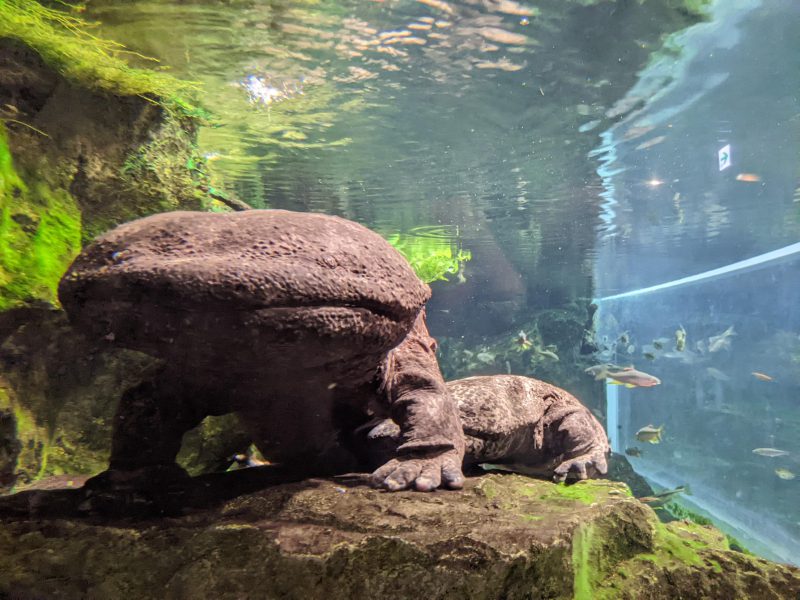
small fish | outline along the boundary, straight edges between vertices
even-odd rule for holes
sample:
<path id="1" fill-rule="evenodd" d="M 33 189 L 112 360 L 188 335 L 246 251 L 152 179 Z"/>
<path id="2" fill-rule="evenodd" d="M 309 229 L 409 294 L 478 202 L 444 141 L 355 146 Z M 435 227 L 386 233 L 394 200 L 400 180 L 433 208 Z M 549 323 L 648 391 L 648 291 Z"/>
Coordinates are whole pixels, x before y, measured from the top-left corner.
<path id="1" fill-rule="evenodd" d="M 777 457 L 786 456 L 790 453 L 783 450 L 772 448 L 757 448 L 752 450 L 753 453 L 761 456 L 770 457 Z"/>
<path id="2" fill-rule="evenodd" d="M 675 332 L 675 350 L 678 352 L 683 352 L 685 348 L 686 340 L 686 332 L 682 325 Z"/>
<path id="3" fill-rule="evenodd" d="M 642 150 L 647 149 L 660 143 L 664 141 L 667 137 L 662 135 L 663 136 L 658 136 L 641 143 L 635 147 L 635 150 Z"/>
<path id="4" fill-rule="evenodd" d="M 708 341 L 708 351 L 712 353 L 722 350 L 730 349 L 731 342 L 730 338 L 736 334 L 733 326 L 731 326 L 717 336 L 711 336 Z"/>
<path id="5" fill-rule="evenodd" d="M 501 471 L 539 477 L 545 475 L 549 474 L 549 469 L 542 467 L 542 469 L 519 463 L 496 464 L 494 463 L 480 463 L 479 467 L 485 471 Z"/>
<path id="6" fill-rule="evenodd" d="M 625 449 L 625 454 L 629 456 L 636 457 L 641 457 L 642 455 L 642 450 L 637 447 L 630 447 Z"/>
<path id="7" fill-rule="evenodd" d="M 536 353 L 547 358 L 549 358 L 555 361 L 559 361 L 558 355 L 548 347 L 543 348 L 537 348 Z"/>
<path id="8" fill-rule="evenodd" d="M 643 355 L 644 358 L 651 361 L 654 360 L 655 360 L 656 356 L 654 353 L 650 352 L 644 352 Z"/>
<path id="9" fill-rule="evenodd" d="M 653 340 L 652 344 L 655 349 L 658 350 L 662 350 L 664 346 L 664 342 L 661 341 L 661 339 L 655 339 L 657 340 Z"/>
<path id="10" fill-rule="evenodd" d="M 636 346 L 633 344 L 629 344 L 626 349 L 626 350 L 628 354 L 632 354 L 635 353 L 636 349 Z"/>
<path id="11" fill-rule="evenodd" d="M 593 119 L 579 126 L 578 131 L 580 133 L 584 133 L 593 130 L 603 122 L 599 119 Z"/>
<path id="12" fill-rule="evenodd" d="M 584 372 L 594 377 L 595 380 L 600 381 L 607 378 L 609 371 L 615 371 L 622 370 L 624 367 L 609 363 L 602 363 L 587 368 Z"/>
<path id="13" fill-rule="evenodd" d="M 521 330 L 517 335 L 514 340 L 514 344 L 515 343 L 519 351 L 524 351 L 529 349 L 533 346 L 533 342 L 530 340 L 525 332 Z"/>
<path id="14" fill-rule="evenodd" d="M 660 507 L 671 501 L 674 497 L 680 494 L 685 494 L 692 495 L 688 485 L 682 485 L 671 490 L 667 490 L 653 495 L 654 496 L 639 497 L 638 500 L 643 503 L 647 504 L 652 507 Z"/>
<path id="15" fill-rule="evenodd" d="M 791 471 L 787 469 L 783 468 L 778 468 L 773 472 L 780 478 L 784 480 L 791 480 L 795 479 L 796 475 Z"/>
<path id="16" fill-rule="evenodd" d="M 621 370 L 607 372 L 607 377 L 612 384 L 623 385 L 630 388 L 635 387 L 652 387 L 661 383 L 660 379 L 647 373 L 639 371 L 631 367 L 627 367 Z"/>
<path id="17" fill-rule="evenodd" d="M 235 470 L 243 468 L 264 466 L 270 464 L 268 461 L 264 460 L 259 451 L 252 445 L 243 453 L 238 453 L 231 456 L 228 459 L 231 463 L 227 470 Z"/>
<path id="18" fill-rule="evenodd" d="M 609 369 L 610 365 L 605 363 L 589 367 L 584 370 L 585 373 L 594 377 L 595 380 L 599 381 L 605 379 Z"/>
<path id="19" fill-rule="evenodd" d="M 496 355 L 485 351 L 477 353 L 476 358 L 480 361 L 487 364 L 494 363 L 496 359 Z"/>
<path id="20" fill-rule="evenodd" d="M 621 345 L 626 346 L 628 345 L 630 340 L 629 335 L 630 334 L 626 331 L 619 335 L 618 341 Z"/>
<path id="21" fill-rule="evenodd" d="M 650 424 L 637 431 L 635 435 L 638 441 L 654 444 L 660 443 L 662 439 L 663 425 L 657 428 L 654 425 Z"/>
<path id="22" fill-rule="evenodd" d="M 775 380 L 770 376 L 766 374 L 759 372 L 752 372 L 751 374 L 757 379 L 761 381 L 770 382 Z"/>
<path id="23" fill-rule="evenodd" d="M 736 177 L 736 181 L 749 182 L 760 182 L 762 178 L 758 175 L 753 173 L 739 173 Z"/>

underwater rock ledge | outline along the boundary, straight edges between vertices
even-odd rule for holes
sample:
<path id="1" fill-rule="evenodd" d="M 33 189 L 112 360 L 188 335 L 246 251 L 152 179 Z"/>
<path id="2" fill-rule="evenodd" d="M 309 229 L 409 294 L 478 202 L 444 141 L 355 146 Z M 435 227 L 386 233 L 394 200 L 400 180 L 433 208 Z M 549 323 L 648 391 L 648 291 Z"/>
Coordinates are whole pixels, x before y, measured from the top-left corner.
<path id="1" fill-rule="evenodd" d="M 464 492 L 388 493 L 337 480 L 313 480 L 277 486 L 228 501 L 217 508 L 177 518 L 106 523 L 87 520 L 4 520 L 0 526 L 0 597 L 137 599 L 342 598 L 551 598 L 556 599 L 649 598 L 796 598 L 800 592 L 800 570 L 729 550 L 723 534 L 714 529 L 685 522 L 660 525 L 651 509 L 632 498 L 625 484 L 590 480 L 569 487 L 513 475 L 489 475 L 467 480 Z"/>
<path id="2" fill-rule="evenodd" d="M 96 472 L 104 468 L 110 442 L 110 424 L 119 388 L 137 384 L 148 358 L 127 353 L 105 353 L 71 330 L 59 309 L 55 291 L 60 278 L 85 241 L 114 225 L 141 216 L 173 209 L 204 209 L 214 206 L 195 135 L 206 114 L 187 100 L 195 88 L 160 71 L 130 68 L 123 60 L 120 45 L 94 37 L 72 13 L 23 0 L 0 1 L 0 273 L 0 470 L 0 492 L 46 475 Z"/>

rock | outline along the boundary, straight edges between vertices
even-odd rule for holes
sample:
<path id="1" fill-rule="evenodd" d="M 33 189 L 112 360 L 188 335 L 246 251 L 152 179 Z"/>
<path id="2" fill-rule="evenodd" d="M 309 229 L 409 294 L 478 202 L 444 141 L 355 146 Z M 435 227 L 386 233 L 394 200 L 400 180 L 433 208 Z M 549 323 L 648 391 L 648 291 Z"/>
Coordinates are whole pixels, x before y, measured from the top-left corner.
<path id="1" fill-rule="evenodd" d="M 628 459 L 624 454 L 612 453 L 609 458 L 608 465 L 609 467 L 608 476 L 611 480 L 623 482 L 628 485 L 635 497 L 653 496 L 655 492 L 645 478 L 636 472 Z"/>
<path id="2" fill-rule="evenodd" d="M 106 465 L 114 403 L 121 391 L 139 382 L 143 366 L 152 359 L 130 352 L 103 352 L 69 327 L 56 299 L 57 282 L 84 242 L 109 226 L 143 215 L 176 208 L 200 209 L 214 204 L 201 187 L 207 182 L 196 141 L 199 113 L 185 98 L 190 88 L 166 74 L 129 68 L 103 46 L 104 42 L 74 27 L 64 28 L 54 12 L 37 2 L 0 3 L 0 212 L 6 216 L 0 244 L 0 414 L 12 414 L 15 428 L 8 417 L 0 425 L 0 493 L 13 481 L 21 485 L 38 477 L 63 473 L 95 473 Z"/>
<path id="3" fill-rule="evenodd" d="M 118 390 L 138 384 L 157 361 L 142 354 L 122 349 L 101 349 L 71 328 L 63 311 L 43 307 L 39 309 L 15 309 L 0 313 L 0 412 L 12 414 L 16 425 L 13 432 L 20 450 L 7 456 L 17 484 L 26 484 L 41 476 L 98 472 L 106 466 L 111 440 L 111 426 Z"/>
<path id="4" fill-rule="evenodd" d="M 16 463 L 21 449 L 21 444 L 17 437 L 17 424 L 16 419 L 12 411 L 6 409 L 0 408 L 0 492 L 10 489 L 16 481 L 17 475 L 15 472 Z M 5 390 L 0 390 L 1 394 Z"/>
<path id="5" fill-rule="evenodd" d="M 5 520 L 0 526 L 0 597 L 167 599 L 314 598 L 534 598 L 686 598 L 796 598 L 800 590 L 799 570 L 728 550 L 724 536 L 715 529 L 682 522 L 660 525 L 651 509 L 632 498 L 624 484 L 595 480 L 567 486 L 511 475 L 490 475 L 467 480 L 464 491 L 422 494 L 407 491 L 390 494 L 339 480 L 313 480 L 278 486 L 223 503 L 216 508 L 178 518 L 153 521 L 96 523 L 80 520 Z"/>

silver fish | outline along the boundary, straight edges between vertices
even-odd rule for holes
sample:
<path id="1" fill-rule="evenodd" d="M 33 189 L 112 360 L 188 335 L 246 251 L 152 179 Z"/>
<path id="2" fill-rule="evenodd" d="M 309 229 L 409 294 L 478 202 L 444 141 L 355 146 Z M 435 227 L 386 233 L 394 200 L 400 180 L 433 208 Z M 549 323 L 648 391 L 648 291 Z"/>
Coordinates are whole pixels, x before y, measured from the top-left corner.
<path id="1" fill-rule="evenodd" d="M 734 327 L 732 325 L 720 334 L 716 336 L 711 336 L 708 341 L 708 351 L 712 353 L 729 349 L 731 344 L 731 337 L 735 335 Z"/>
<path id="2" fill-rule="evenodd" d="M 773 448 L 757 448 L 752 450 L 753 453 L 761 456 L 770 457 L 775 457 L 788 456 L 789 452 Z"/>

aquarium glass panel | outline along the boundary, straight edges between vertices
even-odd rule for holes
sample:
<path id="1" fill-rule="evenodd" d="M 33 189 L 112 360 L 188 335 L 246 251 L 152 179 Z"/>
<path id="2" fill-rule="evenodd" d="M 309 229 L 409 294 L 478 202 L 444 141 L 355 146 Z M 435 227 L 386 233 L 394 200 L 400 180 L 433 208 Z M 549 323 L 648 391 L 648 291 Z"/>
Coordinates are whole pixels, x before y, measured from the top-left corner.
<path id="1" fill-rule="evenodd" d="M 597 300 L 598 364 L 607 364 L 608 428 L 614 451 L 626 454 L 636 471 L 646 476 L 657 490 L 687 485 L 690 489 L 677 497 L 680 503 L 710 517 L 756 553 L 785 561 L 800 563 L 800 510 L 797 496 L 800 467 L 800 313 L 796 304 L 800 289 L 800 209 L 797 189 L 800 110 L 797 93 L 798 52 L 786 52 L 787 45 L 797 49 L 798 6 L 790 2 L 715 2 L 712 21 L 690 28 L 670 38 L 681 53 L 666 53 L 649 64 L 622 104 L 639 106 L 601 134 L 602 142 L 594 152 L 604 187 L 594 280 Z"/>

